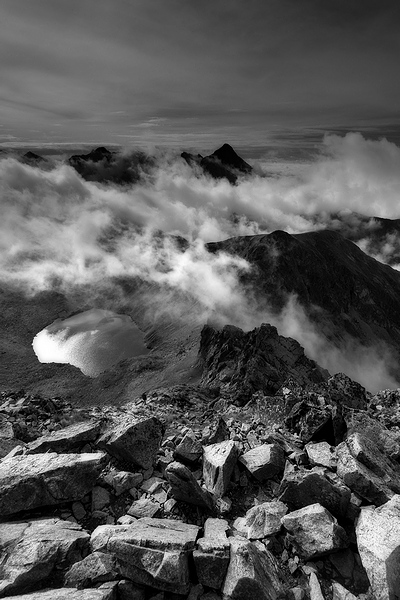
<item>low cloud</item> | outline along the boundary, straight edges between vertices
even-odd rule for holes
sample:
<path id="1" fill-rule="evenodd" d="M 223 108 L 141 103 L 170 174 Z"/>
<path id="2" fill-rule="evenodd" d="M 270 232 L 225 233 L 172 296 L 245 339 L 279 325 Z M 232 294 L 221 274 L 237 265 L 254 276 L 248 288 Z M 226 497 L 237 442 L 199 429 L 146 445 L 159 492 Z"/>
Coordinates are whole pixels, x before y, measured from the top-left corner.
<path id="1" fill-rule="evenodd" d="M 284 229 L 290 233 L 299 233 L 325 227 L 327 215 L 335 212 L 356 211 L 371 217 L 371 232 L 374 226 L 373 216 L 398 217 L 398 199 L 400 195 L 400 148 L 386 141 L 370 142 L 357 133 L 342 137 L 326 136 L 320 158 L 290 173 L 267 175 L 268 166 L 260 162 L 262 174 L 246 179 L 233 186 L 226 180 L 216 181 L 199 173 L 194 173 L 184 161 L 167 153 L 159 155 L 151 170 L 146 169 L 136 184 L 115 185 L 83 180 L 71 166 L 60 164 L 50 171 L 23 164 L 12 158 L 0 159 L 0 198 L 2 218 L 0 226 L 0 279 L 13 284 L 31 294 L 44 289 L 57 289 L 67 294 L 79 288 L 85 289 L 87 303 L 111 310 L 116 279 L 136 278 L 163 290 L 164 297 L 172 296 L 176 314 L 188 298 L 196 307 L 196 318 L 200 323 L 210 318 L 249 329 L 265 321 L 276 325 L 281 333 L 298 339 L 309 355 L 332 372 L 343 370 L 362 382 L 378 381 L 385 387 L 395 385 L 386 368 L 388 361 L 372 349 L 357 349 L 348 344 L 348 350 L 339 353 L 318 334 L 299 305 L 291 297 L 284 312 L 279 316 L 258 309 L 240 284 L 240 275 L 252 268 L 245 260 L 224 253 L 210 254 L 205 249 L 205 242 Z M 160 298 L 150 298 L 147 309 L 155 312 L 170 310 Z M 388 241 L 381 258 L 391 253 Z M 357 228 L 356 220 L 348 226 Z"/>
<path id="2" fill-rule="evenodd" d="M 397 366 L 389 348 L 383 341 L 379 346 L 363 346 L 348 335 L 342 343 L 340 348 L 333 346 L 318 330 L 315 324 L 310 321 L 303 308 L 298 302 L 296 297 L 292 295 L 288 299 L 285 308 L 279 316 L 271 319 L 281 334 L 298 340 L 304 348 L 307 355 L 332 374 L 343 372 L 356 381 L 360 382 L 367 389 L 373 393 L 383 389 L 390 388 L 394 389 L 399 387 L 399 383 L 393 375 Z"/>

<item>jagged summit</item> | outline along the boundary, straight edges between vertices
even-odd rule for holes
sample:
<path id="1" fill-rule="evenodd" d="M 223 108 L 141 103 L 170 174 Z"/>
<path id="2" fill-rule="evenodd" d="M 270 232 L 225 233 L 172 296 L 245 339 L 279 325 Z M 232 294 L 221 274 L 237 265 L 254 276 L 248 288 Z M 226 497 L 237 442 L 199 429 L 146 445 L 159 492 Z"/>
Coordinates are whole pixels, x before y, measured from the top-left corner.
<path id="1" fill-rule="evenodd" d="M 29 151 L 23 155 L 23 158 L 30 160 L 34 160 L 39 161 L 45 160 L 43 157 L 31 151 Z"/>
<path id="2" fill-rule="evenodd" d="M 230 401 L 242 405 L 248 402 L 256 391 L 272 396 L 285 384 L 289 377 L 301 386 L 307 383 L 322 383 L 328 379 L 329 373 L 307 357 L 299 343 L 292 339 L 278 335 L 277 329 L 269 324 L 264 324 L 249 332 L 245 332 L 234 326 L 225 326 L 221 331 L 207 325 L 202 329 L 199 354 L 203 363 L 202 383 L 206 386 L 219 387 L 220 394 L 230 398 Z"/>
<path id="3" fill-rule="evenodd" d="M 239 156 L 233 148 L 229 144 L 225 143 L 208 157 L 209 158 L 213 157 L 219 160 L 223 165 L 231 167 L 241 172 L 249 174 L 253 170 L 251 166 Z"/>
<path id="4" fill-rule="evenodd" d="M 47 160 L 43 157 L 31 151 L 27 151 L 22 157 L 21 155 L 20 161 L 31 166 L 44 166 L 45 163 L 47 163 Z"/>
<path id="5" fill-rule="evenodd" d="M 92 150 L 88 154 L 74 155 L 70 157 L 69 161 L 72 166 L 76 166 L 73 163 L 84 161 L 99 162 L 105 160 L 111 160 L 114 153 L 110 151 L 105 147 L 102 146 Z"/>
<path id="6" fill-rule="evenodd" d="M 110 151 L 105 146 L 100 146 L 90 151 L 88 154 L 76 155 L 71 156 L 68 160 L 69 165 L 73 167 L 83 178 L 89 181 L 110 182 L 120 185 L 136 183 L 141 179 L 143 172 L 149 173 L 154 165 L 154 158 L 141 151 L 133 151 L 129 154 L 123 154 L 116 151 Z"/>
<path id="7" fill-rule="evenodd" d="M 201 167 L 203 171 L 215 179 L 220 179 L 224 178 L 233 184 L 237 183 L 238 175 L 247 175 L 251 174 L 253 170 L 251 166 L 243 160 L 229 144 L 225 143 L 213 153 L 204 157 L 199 154 L 195 155 L 186 152 L 182 152 L 181 157 L 192 167 L 196 165 Z"/>

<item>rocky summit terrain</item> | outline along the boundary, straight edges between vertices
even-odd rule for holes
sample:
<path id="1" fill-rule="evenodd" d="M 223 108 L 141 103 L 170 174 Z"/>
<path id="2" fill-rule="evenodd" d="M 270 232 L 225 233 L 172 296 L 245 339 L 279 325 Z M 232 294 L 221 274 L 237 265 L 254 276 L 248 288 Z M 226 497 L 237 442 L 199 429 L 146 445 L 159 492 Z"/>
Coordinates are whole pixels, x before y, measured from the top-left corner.
<path id="1" fill-rule="evenodd" d="M 230 326 L 218 331 L 207 325 L 201 333 L 200 355 L 204 364 L 201 382 L 156 389 L 121 405 L 78 406 L 63 398 L 34 395 L 21 391 L 0 394 L 0 598 L 39 600 L 245 600 L 255 597 L 265 600 L 396 600 L 400 591 L 400 391 L 386 390 L 373 395 L 343 374 L 332 376 L 307 358 L 297 342 L 281 336 L 268 324 L 246 334 Z M 245 360 L 250 347 L 256 348 L 250 362 Z"/>
<path id="2" fill-rule="evenodd" d="M 92 308 L 86 289 L 75 289 L 68 295 L 57 288 L 26 296 L 19 288 L 3 283 L 0 294 L 0 598 L 42 600 L 400 600 L 400 388 L 372 393 L 343 373 L 333 374 L 310 357 L 297 341 L 279 334 L 276 327 L 260 320 L 245 330 L 217 318 L 203 319 L 200 305 L 189 295 L 134 279 L 114 278 L 111 289 L 97 291 L 117 311 L 132 318 L 143 333 L 148 354 L 120 362 L 93 379 L 69 364 L 39 364 L 31 346 L 34 335 L 53 322 Z M 250 267 L 239 276 L 238 286 L 255 314 L 279 318 L 296 305 L 310 329 L 339 351 L 373 347 L 386 362 L 387 375 L 400 380 L 400 273 L 368 256 L 338 232 L 327 230 L 298 235 L 277 231 L 267 235 L 239 237 L 205 245 L 210 256 L 221 251 L 246 260 Z M 133 183 L 152 164 L 142 155 L 122 161 L 102 146 L 88 154 L 71 157 L 70 164 L 87 180 Z M 227 144 L 209 156 L 182 155 L 192 168 L 235 183 L 239 177 L 251 175 L 251 168 Z M 178 252 L 187 251 L 186 239 L 175 237 Z M 162 308 L 167 302 L 178 307 L 178 318 Z M 32 153 L 23 159 L 33 164 L 41 158 Z"/>

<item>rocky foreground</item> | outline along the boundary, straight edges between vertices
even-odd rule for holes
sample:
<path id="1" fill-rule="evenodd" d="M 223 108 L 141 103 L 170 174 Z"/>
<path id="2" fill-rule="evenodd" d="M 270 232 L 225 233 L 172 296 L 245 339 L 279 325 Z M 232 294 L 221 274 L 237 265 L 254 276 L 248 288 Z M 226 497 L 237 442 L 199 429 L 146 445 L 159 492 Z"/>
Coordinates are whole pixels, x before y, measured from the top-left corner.
<path id="1" fill-rule="evenodd" d="M 185 386 L 158 390 L 118 409 L 112 407 L 76 409 L 65 400 L 27 396 L 22 392 L 0 397 L 0 597 L 50 600 L 156 600 L 279 599 L 300 600 L 396 600 L 400 595 L 400 393 L 385 391 L 373 397 L 344 375 L 336 375 L 326 381 L 302 386 L 289 380 L 273 398 L 259 392 L 241 409 L 220 396 L 210 400 L 210 389 Z"/>

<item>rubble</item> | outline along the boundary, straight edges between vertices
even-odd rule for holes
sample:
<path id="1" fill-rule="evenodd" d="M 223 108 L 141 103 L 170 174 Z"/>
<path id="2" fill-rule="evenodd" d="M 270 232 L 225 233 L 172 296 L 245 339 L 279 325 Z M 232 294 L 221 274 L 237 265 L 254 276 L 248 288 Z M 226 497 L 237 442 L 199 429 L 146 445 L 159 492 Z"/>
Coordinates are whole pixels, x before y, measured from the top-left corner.
<path id="1" fill-rule="evenodd" d="M 80 411 L 62 403 L 29 398 L 6 400 L 0 413 L 3 438 L 21 442 L 0 460 L 0 511 L 5 522 L 0 524 L 0 597 L 25 595 L 26 599 L 46 598 L 50 591 L 53 600 L 126 600 L 152 598 L 168 600 L 173 593 L 192 600 L 237 600 L 255 595 L 268 600 L 319 598 L 341 600 L 366 600 L 369 584 L 377 599 L 386 598 L 397 585 L 398 501 L 400 490 L 398 436 L 364 413 L 365 397 L 358 387 L 352 402 L 350 381 L 337 377 L 305 389 L 287 384 L 282 397 L 302 419 L 291 428 L 261 420 L 263 397 L 258 396 L 241 410 L 221 397 L 213 401 L 205 419 L 198 416 L 188 424 L 159 419 L 147 413 L 133 417 L 132 404 L 125 410 L 113 408 Z M 182 389 L 170 393 L 166 390 L 148 397 L 158 400 L 185 393 Z M 300 412 L 293 409 L 294 392 L 303 404 Z M 325 418 L 324 426 L 315 428 L 317 412 Z M 340 425 L 345 422 L 348 429 L 344 435 Z M 9 520 L 19 513 L 19 520 Z"/>

